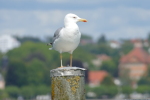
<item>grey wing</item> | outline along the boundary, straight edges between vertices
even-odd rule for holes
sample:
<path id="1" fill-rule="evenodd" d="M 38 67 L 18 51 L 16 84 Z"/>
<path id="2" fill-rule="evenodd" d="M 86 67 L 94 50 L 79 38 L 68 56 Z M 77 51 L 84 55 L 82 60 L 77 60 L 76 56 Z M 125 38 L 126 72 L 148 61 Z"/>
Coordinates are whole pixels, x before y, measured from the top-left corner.
<path id="1" fill-rule="evenodd" d="M 52 45 L 54 41 L 58 38 L 59 38 L 60 34 L 60 30 L 61 31 L 63 27 L 60 28 L 56 30 L 52 39 Z"/>

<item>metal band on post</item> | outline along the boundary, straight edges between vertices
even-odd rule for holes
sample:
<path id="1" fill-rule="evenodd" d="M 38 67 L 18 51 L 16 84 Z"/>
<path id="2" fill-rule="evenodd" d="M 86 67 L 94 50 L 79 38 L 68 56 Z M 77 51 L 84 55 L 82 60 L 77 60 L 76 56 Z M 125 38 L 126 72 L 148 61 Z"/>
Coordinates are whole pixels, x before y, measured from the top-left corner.
<path id="1" fill-rule="evenodd" d="M 85 94 L 84 83 L 85 85 L 84 79 L 85 73 L 85 69 L 76 67 L 62 67 L 64 68 L 59 68 L 51 70 L 50 72 L 51 82 L 52 82 L 51 85 L 52 90 L 51 95 L 52 100 L 85 100 Z"/>

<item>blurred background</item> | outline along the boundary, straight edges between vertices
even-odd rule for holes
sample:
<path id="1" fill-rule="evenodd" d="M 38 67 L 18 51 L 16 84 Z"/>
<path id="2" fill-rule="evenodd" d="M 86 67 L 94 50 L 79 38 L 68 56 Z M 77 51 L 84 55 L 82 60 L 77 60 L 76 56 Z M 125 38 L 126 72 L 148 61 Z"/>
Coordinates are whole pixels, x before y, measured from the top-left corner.
<path id="1" fill-rule="evenodd" d="M 56 29 L 63 26 L 63 20 L 65 15 L 69 13 L 77 14 L 79 17 L 87 19 L 89 23 L 78 23 L 82 36 L 79 47 L 74 51 L 73 58 L 73 66 L 82 67 L 86 68 L 86 99 L 105 99 L 142 98 L 150 98 L 150 43 L 150 1 L 148 0 L 140 1 L 142 0 L 91 0 L 82 1 L 62 0 L 0 0 L 0 100 L 46 100 L 50 100 L 50 90 L 51 92 L 50 84 L 51 84 L 49 71 L 60 66 L 59 53 L 53 50 L 49 51 L 46 44 L 50 42 Z M 63 53 L 63 65 L 69 65 L 69 53 Z"/>

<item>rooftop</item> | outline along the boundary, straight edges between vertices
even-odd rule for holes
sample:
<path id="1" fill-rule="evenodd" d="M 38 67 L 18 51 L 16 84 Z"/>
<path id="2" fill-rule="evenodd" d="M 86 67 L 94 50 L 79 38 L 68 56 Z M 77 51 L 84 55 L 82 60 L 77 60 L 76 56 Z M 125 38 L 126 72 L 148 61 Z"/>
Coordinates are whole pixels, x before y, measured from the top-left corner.
<path id="1" fill-rule="evenodd" d="M 150 63 L 150 56 L 143 48 L 139 47 L 136 47 L 126 55 L 122 56 L 120 60 L 121 63 L 128 63 L 137 62 L 146 63 Z"/>
<path id="2" fill-rule="evenodd" d="M 106 77 L 108 73 L 105 71 L 89 71 L 89 82 L 95 84 L 102 82 L 105 77 Z"/>

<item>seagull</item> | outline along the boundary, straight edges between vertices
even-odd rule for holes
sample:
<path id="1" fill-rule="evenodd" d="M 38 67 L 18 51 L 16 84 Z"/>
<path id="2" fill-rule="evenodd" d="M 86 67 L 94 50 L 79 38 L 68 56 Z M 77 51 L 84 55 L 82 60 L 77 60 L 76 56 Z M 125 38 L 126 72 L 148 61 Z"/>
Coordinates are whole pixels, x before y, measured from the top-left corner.
<path id="1" fill-rule="evenodd" d="M 61 68 L 63 67 L 62 60 L 62 53 L 66 52 L 70 53 L 70 67 L 72 67 L 72 56 L 73 52 L 77 47 L 79 44 L 81 36 L 81 34 L 79 30 L 79 28 L 77 24 L 77 22 L 87 22 L 87 20 L 79 17 L 77 15 L 70 13 L 66 15 L 64 19 L 64 27 L 58 28 L 55 32 L 51 43 L 46 44 L 49 45 L 50 45 L 53 47 L 48 49 L 52 50 L 53 49 L 59 52 L 60 54 L 60 59 L 61 65 L 60 69 Z"/>

